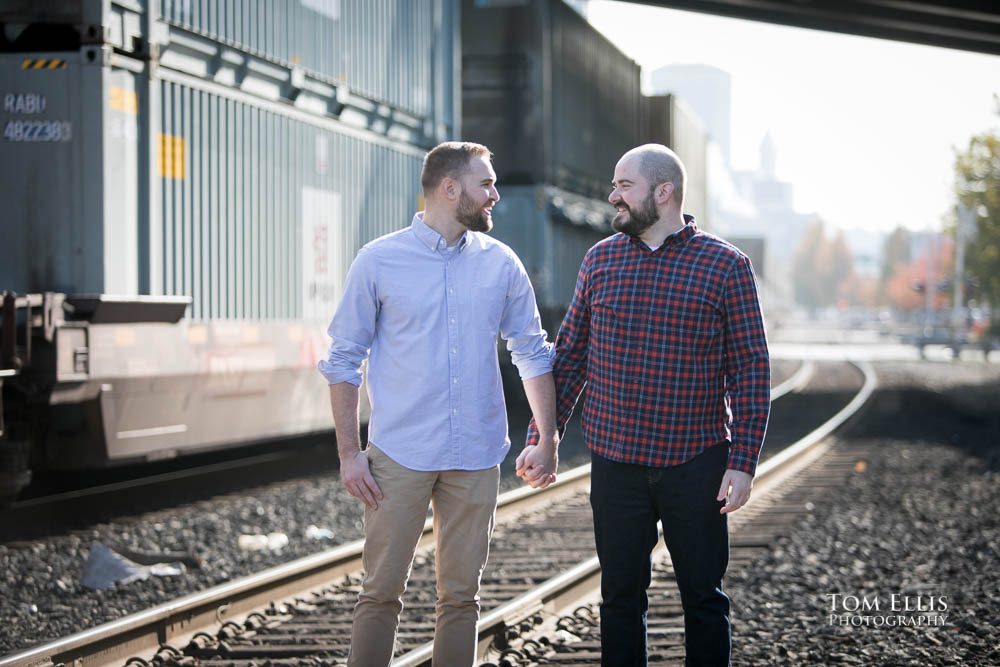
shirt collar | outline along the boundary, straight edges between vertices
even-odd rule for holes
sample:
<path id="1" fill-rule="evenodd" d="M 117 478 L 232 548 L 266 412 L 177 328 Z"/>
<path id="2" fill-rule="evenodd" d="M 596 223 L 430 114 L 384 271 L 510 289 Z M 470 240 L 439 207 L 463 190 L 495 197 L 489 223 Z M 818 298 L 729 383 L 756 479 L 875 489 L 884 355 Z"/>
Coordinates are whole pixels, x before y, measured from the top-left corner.
<path id="1" fill-rule="evenodd" d="M 699 231 L 694 216 L 687 214 L 683 214 L 683 218 L 685 223 L 683 227 L 675 232 L 669 235 L 657 249 L 656 252 L 664 248 L 684 244 L 689 240 Z M 635 245 L 644 249 L 648 250 L 648 246 L 639 237 L 629 237 L 629 240 Z"/>
<path id="2" fill-rule="evenodd" d="M 436 251 L 447 247 L 447 242 L 443 236 L 424 222 L 424 212 L 420 211 L 415 214 L 412 221 L 411 226 L 417 238 L 432 251 Z M 461 251 L 469 243 L 469 232 L 465 231 L 457 243 L 458 250 Z"/>

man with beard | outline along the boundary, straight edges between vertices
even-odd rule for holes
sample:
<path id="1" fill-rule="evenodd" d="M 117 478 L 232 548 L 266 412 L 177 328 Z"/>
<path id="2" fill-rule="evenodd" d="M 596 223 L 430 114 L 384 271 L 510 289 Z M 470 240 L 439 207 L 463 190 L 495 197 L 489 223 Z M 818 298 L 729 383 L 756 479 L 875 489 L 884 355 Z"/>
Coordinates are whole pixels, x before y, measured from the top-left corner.
<path id="1" fill-rule="evenodd" d="M 553 365 L 557 389 L 557 423 L 561 433 L 584 387 L 583 430 L 592 457 L 591 498 L 597 550 L 602 569 L 601 610 L 602 665 L 634 667 L 647 664 L 646 629 L 651 562 L 659 521 L 671 557 L 684 611 L 688 665 L 728 665 L 730 650 L 729 600 L 721 588 L 728 561 L 727 515 L 747 503 L 769 413 L 770 376 L 767 346 L 751 263 L 736 247 L 698 229 L 692 217 L 682 214 L 686 173 L 677 155 L 662 145 L 648 144 L 627 152 L 616 165 L 610 203 L 618 210 L 613 224 L 618 233 L 590 248 L 582 262 L 573 299 L 559 331 Z M 538 440 L 534 423 L 529 428 L 529 447 Z M 529 475 L 529 463 L 525 455 L 519 474 Z"/>
<path id="2" fill-rule="evenodd" d="M 529 485 L 541 489 L 556 479 L 557 445 L 551 355 L 526 270 L 511 249 L 483 233 L 492 229 L 491 209 L 499 199 L 490 151 L 480 144 L 449 142 L 436 147 L 425 156 L 421 178 L 426 205 L 407 228 L 372 241 L 360 250 L 347 275 L 344 295 L 328 330 L 332 340 L 328 356 L 318 367 L 328 381 L 340 459 L 340 474 L 346 490 L 365 504 L 364 581 L 355 610 L 348 664 L 369 667 L 390 664 L 404 591 L 428 507 L 433 503 L 438 597 L 433 660 L 435 665 L 458 666 L 474 664 L 480 578 L 487 559 L 498 491 L 499 467 L 510 445 L 496 346 L 498 332 L 507 341 L 541 434 L 540 444 L 525 454 L 522 474 Z M 359 447 L 358 410 L 361 365 L 368 358 L 367 388 L 372 410 L 366 450 Z"/>

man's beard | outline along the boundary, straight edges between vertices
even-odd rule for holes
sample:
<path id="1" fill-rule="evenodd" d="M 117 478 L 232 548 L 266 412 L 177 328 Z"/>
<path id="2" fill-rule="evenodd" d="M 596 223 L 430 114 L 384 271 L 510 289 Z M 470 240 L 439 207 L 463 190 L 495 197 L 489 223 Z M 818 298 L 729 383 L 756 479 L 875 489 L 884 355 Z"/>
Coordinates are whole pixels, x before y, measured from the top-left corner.
<path id="1" fill-rule="evenodd" d="M 628 215 L 627 220 L 621 220 L 625 213 L 618 213 L 612 223 L 612 227 L 616 230 L 632 237 L 637 237 L 656 223 L 659 219 L 653 194 L 651 192 L 638 208 L 634 209 L 625 204 Z"/>
<path id="2" fill-rule="evenodd" d="M 460 196 L 458 207 L 456 213 L 456 220 L 471 231 L 482 232 L 489 232 L 493 226 L 492 218 L 463 191 Z"/>

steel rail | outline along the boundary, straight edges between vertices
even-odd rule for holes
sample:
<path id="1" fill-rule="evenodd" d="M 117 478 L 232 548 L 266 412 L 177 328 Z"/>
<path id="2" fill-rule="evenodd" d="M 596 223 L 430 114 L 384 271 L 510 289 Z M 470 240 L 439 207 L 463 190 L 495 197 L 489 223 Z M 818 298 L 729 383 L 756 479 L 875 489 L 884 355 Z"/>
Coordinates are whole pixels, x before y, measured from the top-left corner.
<path id="1" fill-rule="evenodd" d="M 789 393 L 802 391 L 808 384 L 814 374 L 816 366 L 814 361 L 810 360 L 804 360 L 793 375 L 779 385 L 772 388 L 770 400 L 773 402 L 779 398 Z"/>
<path id="2" fill-rule="evenodd" d="M 11 505 L 12 510 L 28 510 L 56 503 L 69 503 L 108 494 L 174 482 L 215 473 L 234 471 L 253 466 L 271 464 L 288 458 L 288 454 L 283 452 L 273 452 L 254 456 L 214 463 L 168 472 L 78 489 L 58 492 L 43 496 L 14 501 Z"/>
<path id="3" fill-rule="evenodd" d="M 27 650 L 0 657 L 0 667 L 42 667 L 50 665 L 72 664 L 76 667 L 99 667 L 122 664 L 132 656 L 150 657 L 164 644 L 183 646 L 196 634 L 218 628 L 222 623 L 239 620 L 270 603 L 292 600 L 328 585 L 330 581 L 360 569 L 363 540 L 358 540 L 280 566 L 168 602 L 157 606 Z M 484 630 L 513 627 L 541 606 L 571 603 L 581 595 L 580 581 L 596 581 L 600 569 L 594 556 L 527 593 L 486 614 L 479 624 Z M 498 498 L 497 521 L 525 513 L 589 487 L 589 463 L 559 475 L 558 481 L 542 492 L 526 487 L 504 493 Z M 805 362 L 790 379 L 775 388 L 772 399 L 803 388 L 813 373 L 812 362 Z M 427 644 L 400 658 L 393 665 L 429 664 L 430 655 Z M 433 539 L 432 521 L 427 519 L 417 550 L 429 547 Z M 757 477 L 774 467 L 772 460 L 761 465 Z"/>
<path id="4" fill-rule="evenodd" d="M 477 661 L 486 660 L 485 652 L 497 638 L 515 630 L 522 622 L 543 610 L 550 615 L 564 615 L 568 609 L 579 600 L 592 594 L 599 582 L 600 566 L 595 555 L 526 593 L 513 599 L 487 614 L 480 620 Z M 755 489 L 754 500 L 760 500 L 821 455 L 829 448 L 828 436 L 854 416 L 865 405 L 877 386 L 877 379 L 871 364 L 865 361 L 852 362 L 864 375 L 863 386 L 848 404 L 823 424 L 758 467 L 754 479 Z M 393 661 L 392 667 L 425 667 L 431 664 L 433 644 L 427 643 Z M 812 376 L 812 369 L 803 370 L 805 363 L 799 371 Z M 661 552 L 665 549 L 660 539 L 656 550 Z M 784 385 L 796 380 L 794 387 L 802 379 L 793 377 Z"/>
<path id="5" fill-rule="evenodd" d="M 262 474 L 266 480 L 280 480 L 289 475 L 297 477 L 304 473 L 297 454 L 323 457 L 309 471 L 316 472 L 317 466 L 332 468 L 332 459 L 327 460 L 327 449 L 320 449 L 313 445 L 296 445 L 284 450 L 263 452 L 238 458 L 194 465 L 180 469 L 87 487 L 54 492 L 31 498 L 12 501 L 0 515 L 0 541 L 25 541 L 49 534 L 48 525 L 66 526 L 65 517 L 98 515 L 102 516 L 137 513 L 132 498 L 140 496 L 139 503 L 150 511 L 160 511 L 166 505 L 150 499 L 168 498 L 167 506 L 185 505 L 203 499 L 207 489 L 215 489 L 214 493 L 239 492 L 247 483 L 247 478 L 256 480 L 252 485 L 260 484 Z M 114 508 L 132 508 L 118 513 Z M 74 521 L 68 528 L 80 527 Z M 219 489 L 220 481 L 225 488 Z"/>
<path id="6" fill-rule="evenodd" d="M 162 644 L 185 645 L 196 633 L 217 629 L 221 623 L 238 620 L 274 601 L 287 601 L 321 588 L 337 578 L 360 570 L 363 539 L 353 542 L 175 600 L 24 651 L 0 657 L 0 667 L 40 667 L 48 665 L 72 664 L 76 667 L 101 667 L 105 665 L 120 665 L 133 656 L 152 656 Z M 525 487 L 502 494 L 498 500 L 498 520 L 528 512 L 536 506 L 547 504 L 560 497 L 572 494 L 589 484 L 589 465 L 573 469 L 559 476 L 559 480 L 542 492 Z M 429 546 L 433 539 L 432 522 L 429 518 L 424 527 L 418 550 Z"/>

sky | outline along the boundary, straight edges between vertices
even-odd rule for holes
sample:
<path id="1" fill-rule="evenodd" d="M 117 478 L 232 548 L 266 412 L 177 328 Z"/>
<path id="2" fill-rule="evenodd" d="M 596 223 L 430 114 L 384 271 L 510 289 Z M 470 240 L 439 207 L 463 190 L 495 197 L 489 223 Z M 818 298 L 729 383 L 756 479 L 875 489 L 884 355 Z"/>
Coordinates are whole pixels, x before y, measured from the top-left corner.
<path id="1" fill-rule="evenodd" d="M 954 147 L 965 147 L 973 134 L 1000 130 L 994 93 L 1000 93 L 1000 57 L 940 48 L 823 32 L 604 0 L 592 0 L 587 9 L 589 21 L 643 68 L 644 80 L 653 69 L 677 63 L 713 65 L 732 74 L 731 160 L 735 169 L 751 169 L 757 166 L 760 143 L 769 130 L 777 146 L 777 177 L 795 184 L 795 209 L 819 214 L 829 225 L 843 229 L 860 228 L 888 232 L 899 224 L 915 230 L 939 229 L 953 204 Z"/>

